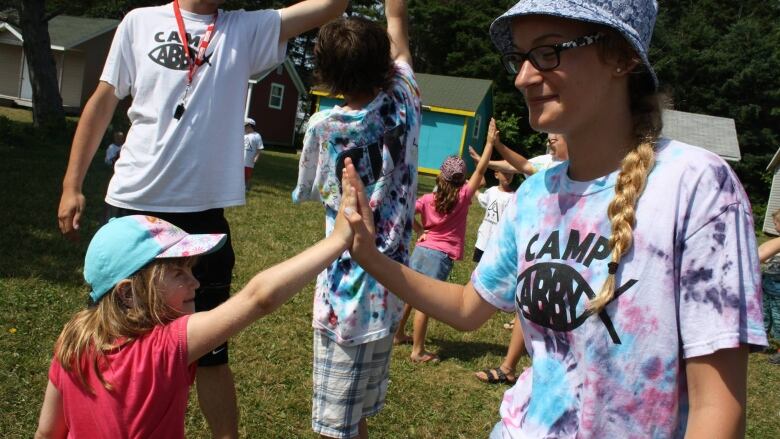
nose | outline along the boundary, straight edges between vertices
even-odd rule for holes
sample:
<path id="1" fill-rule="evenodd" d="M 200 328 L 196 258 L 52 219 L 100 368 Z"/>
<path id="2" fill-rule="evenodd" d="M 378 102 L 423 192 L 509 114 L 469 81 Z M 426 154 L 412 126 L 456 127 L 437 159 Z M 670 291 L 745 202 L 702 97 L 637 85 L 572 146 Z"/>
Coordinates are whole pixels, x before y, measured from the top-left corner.
<path id="1" fill-rule="evenodd" d="M 528 59 L 525 59 L 519 67 L 519 70 L 515 78 L 514 83 L 515 87 L 522 92 L 523 90 L 532 85 L 541 81 L 541 74 Z"/>
<path id="2" fill-rule="evenodd" d="M 189 282 L 191 283 L 193 289 L 198 289 L 200 285 L 199 281 L 194 276 L 191 272 L 189 273 L 188 274 L 189 278 Z"/>

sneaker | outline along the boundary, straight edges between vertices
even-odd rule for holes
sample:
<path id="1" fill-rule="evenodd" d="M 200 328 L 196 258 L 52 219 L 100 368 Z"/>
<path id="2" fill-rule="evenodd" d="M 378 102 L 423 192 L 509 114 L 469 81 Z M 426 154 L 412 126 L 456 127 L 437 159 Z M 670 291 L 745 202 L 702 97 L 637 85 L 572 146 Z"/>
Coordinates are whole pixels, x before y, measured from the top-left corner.
<path id="1" fill-rule="evenodd" d="M 770 364 L 780 365 L 780 352 L 778 352 L 771 356 L 770 356 L 768 360 Z"/>

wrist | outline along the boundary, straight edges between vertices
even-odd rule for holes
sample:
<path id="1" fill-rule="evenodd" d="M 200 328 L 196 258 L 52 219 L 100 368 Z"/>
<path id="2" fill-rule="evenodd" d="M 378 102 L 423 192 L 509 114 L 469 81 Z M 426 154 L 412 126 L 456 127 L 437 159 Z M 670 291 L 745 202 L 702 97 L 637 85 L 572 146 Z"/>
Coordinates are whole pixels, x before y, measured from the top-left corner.
<path id="1" fill-rule="evenodd" d="M 80 194 L 82 191 L 82 185 L 66 180 L 64 181 L 63 182 L 63 193 L 76 194 Z"/>

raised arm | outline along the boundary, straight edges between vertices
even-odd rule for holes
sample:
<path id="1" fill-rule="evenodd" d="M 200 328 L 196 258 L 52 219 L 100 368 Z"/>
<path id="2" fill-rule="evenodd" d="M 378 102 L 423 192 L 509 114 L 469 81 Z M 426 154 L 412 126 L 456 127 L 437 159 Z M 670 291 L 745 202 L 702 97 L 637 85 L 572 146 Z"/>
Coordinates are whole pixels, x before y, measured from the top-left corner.
<path id="1" fill-rule="evenodd" d="M 391 56 L 394 61 L 403 61 L 412 67 L 412 58 L 409 46 L 408 25 L 407 7 L 405 0 L 385 0 L 385 13 L 387 21 L 387 30 L 391 43 Z"/>
<path id="2" fill-rule="evenodd" d="M 90 164 L 99 146 L 100 141 L 106 130 L 115 110 L 119 100 L 116 96 L 114 87 L 105 82 L 101 81 L 92 95 L 86 103 L 77 127 L 72 144 L 69 161 L 63 182 L 63 188 L 58 211 L 58 222 L 61 232 L 67 237 L 72 240 L 78 239 L 81 215 L 85 208 L 86 202 L 82 192 L 82 185 Z"/>
<path id="3" fill-rule="evenodd" d="M 361 181 L 350 159 L 346 159 L 344 173 L 347 177 L 347 183 L 354 187 L 360 213 L 347 209 L 345 213 L 356 234 L 350 252 L 357 262 L 378 281 L 413 307 L 459 330 L 467 331 L 479 328 L 496 312 L 496 308 L 482 299 L 470 283 L 464 286 L 440 281 L 421 274 L 389 258 L 376 249 L 372 215 Z"/>
<path id="4" fill-rule="evenodd" d="M 516 174 L 520 172 L 505 160 L 490 160 L 488 163 L 488 168 L 497 171 Z M 479 162 L 481 156 L 473 147 L 469 146 L 469 153 L 474 162 Z"/>
<path id="5" fill-rule="evenodd" d="M 213 310 L 195 313 L 190 317 L 187 325 L 188 359 L 190 364 L 251 324 L 256 320 L 276 310 L 309 283 L 333 261 L 347 249 L 352 240 L 352 231 L 343 213 L 344 207 L 351 207 L 354 211 L 356 204 L 354 189 L 345 189 L 342 199 L 342 207 L 337 216 L 333 232 L 328 237 L 293 257 L 255 275 L 243 289 L 228 300 Z"/>
<path id="6" fill-rule="evenodd" d="M 305 0 L 280 10 L 281 16 L 280 34 L 279 39 L 280 43 L 285 42 L 291 38 L 322 25 L 329 21 L 342 15 L 348 5 L 348 0 Z"/>
<path id="7" fill-rule="evenodd" d="M 489 160 L 492 154 L 494 145 L 499 133 L 493 120 L 491 118 L 491 121 L 488 132 L 486 143 L 481 156 L 477 164 L 474 172 L 467 183 L 471 193 L 476 193 L 483 181 L 485 172 L 488 168 Z M 469 147 L 471 151 L 474 148 Z"/>

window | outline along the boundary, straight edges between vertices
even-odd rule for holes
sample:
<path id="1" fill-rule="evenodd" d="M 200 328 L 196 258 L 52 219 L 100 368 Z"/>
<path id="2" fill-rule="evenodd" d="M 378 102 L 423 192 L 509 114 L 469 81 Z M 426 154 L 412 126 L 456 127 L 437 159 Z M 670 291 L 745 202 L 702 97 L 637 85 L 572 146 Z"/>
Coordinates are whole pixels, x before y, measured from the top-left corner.
<path id="1" fill-rule="evenodd" d="M 283 104 L 284 85 L 273 83 L 272 82 L 271 87 L 269 101 L 269 107 L 275 109 L 281 109 Z"/>
<path id="2" fill-rule="evenodd" d="M 474 121 L 474 127 L 473 131 L 472 136 L 474 139 L 478 139 L 480 135 L 482 118 L 481 119 L 481 115 L 476 115 Z"/>

